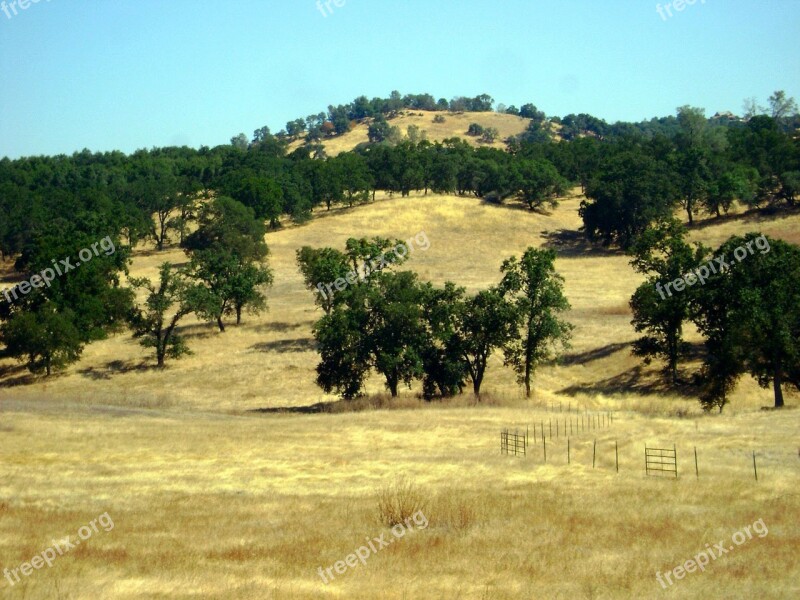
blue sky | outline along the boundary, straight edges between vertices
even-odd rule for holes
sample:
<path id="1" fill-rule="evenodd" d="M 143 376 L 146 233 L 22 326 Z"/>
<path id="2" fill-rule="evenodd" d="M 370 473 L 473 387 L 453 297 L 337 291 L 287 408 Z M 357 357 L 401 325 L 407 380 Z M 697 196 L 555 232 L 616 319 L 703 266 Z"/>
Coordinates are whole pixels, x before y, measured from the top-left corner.
<path id="1" fill-rule="evenodd" d="M 331 103 L 347 103 L 358 95 L 387 96 L 394 88 L 404 93 L 432 93 L 436 98 L 489 93 L 499 102 L 520 105 L 531 101 L 551 116 L 585 111 L 608 120 L 635 120 L 672 114 L 682 104 L 740 113 L 743 99 L 754 95 L 763 103 L 778 88 L 800 100 L 800 0 L 699 0 L 663 20 L 652 0 L 347 0 L 324 17 L 314 0 L 40 0 L 8 18 L 0 5 L 0 156 L 70 153 L 83 149 L 124 151 L 168 145 L 212 146 L 228 142 L 233 135 L 267 125 L 275 132 L 284 127 L 287 120 L 322 111 Z"/>

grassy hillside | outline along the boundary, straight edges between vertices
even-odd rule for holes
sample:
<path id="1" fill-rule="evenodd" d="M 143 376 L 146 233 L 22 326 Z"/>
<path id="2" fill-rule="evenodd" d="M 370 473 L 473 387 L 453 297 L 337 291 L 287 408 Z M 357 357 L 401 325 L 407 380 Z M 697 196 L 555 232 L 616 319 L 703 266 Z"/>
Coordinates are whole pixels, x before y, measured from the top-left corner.
<path id="1" fill-rule="evenodd" d="M 655 364 L 647 368 L 629 354 L 633 333 L 627 301 L 640 280 L 622 253 L 590 247 L 578 235 L 577 195 L 548 214 L 487 205 L 476 199 L 420 194 L 322 214 L 306 225 L 268 234 L 276 283 L 270 294 L 270 311 L 220 335 L 212 325 L 187 320 L 185 331 L 194 354 L 158 372 L 150 356 L 127 334 L 89 346 L 81 362 L 49 380 L 31 378 L 16 362 L 0 360 L 0 565 L 13 568 L 106 511 L 116 524 L 12 588 L 4 579 L 3 597 L 14 598 L 509 598 L 698 598 L 791 598 L 800 593 L 797 446 L 800 410 L 759 411 L 772 403 L 771 393 L 743 379 L 724 415 L 703 415 L 695 398 L 665 388 Z M 498 281 L 500 261 L 530 245 L 556 247 L 575 329 L 574 346 L 561 365 L 544 366 L 535 379 L 535 400 L 526 402 L 500 357 L 494 357 L 485 380 L 486 402 L 472 407 L 468 397 L 446 404 L 422 405 L 410 390 L 394 403 L 395 410 L 305 415 L 315 403 L 334 400 L 314 385 L 316 360 L 310 325 L 320 316 L 297 271 L 293 254 L 302 245 L 341 247 L 350 236 L 381 235 L 406 239 L 424 230 L 432 245 L 406 263 L 424 279 L 439 283 L 452 279 L 474 292 Z M 325 585 L 317 573 L 389 529 L 380 521 L 375 492 L 396 484 L 400 475 L 413 485 L 429 523 Z M 499 456 L 499 431 L 567 417 L 546 411 L 555 404 L 567 410 L 616 412 L 610 428 L 572 434 L 569 466 L 564 437 L 548 441 L 547 465 L 537 445 L 525 459 Z M 722 221 L 702 221 L 691 229 L 691 238 L 715 246 L 732 234 L 755 230 L 800 244 L 800 215 L 735 215 Z M 753 539 L 664 591 L 654 578 L 761 518 L 770 533 Z M 643 444 L 678 445 L 681 476 L 676 482 L 647 479 L 642 469 Z M 137 250 L 132 274 L 154 276 L 162 261 L 184 262 L 183 253 Z M 384 402 L 382 380 L 374 377 L 367 386 L 374 402 Z M 694 479 L 692 448 L 699 448 L 701 478 Z M 752 451 L 759 453 L 759 482 L 752 477 Z M 620 473 L 614 471 L 614 441 L 619 447 Z M 598 446 L 597 468 L 590 466 L 594 438 Z M 786 404 L 796 407 L 799 394 L 791 392 Z"/>
<path id="2" fill-rule="evenodd" d="M 466 140 L 473 146 L 483 145 L 503 149 L 505 145 L 502 140 L 508 137 L 522 133 L 528 126 L 531 120 L 516 116 L 491 112 L 473 112 L 455 113 L 415 110 L 405 110 L 389 121 L 390 125 L 398 127 L 404 136 L 409 125 L 415 125 L 427 133 L 427 139 L 432 142 L 439 141 L 453 137 L 459 137 Z M 329 157 L 354 149 L 357 145 L 368 141 L 369 121 L 364 121 L 347 133 L 322 142 Z M 496 127 L 500 134 L 497 141 L 491 144 L 479 144 L 477 138 L 465 135 L 471 123 L 478 123 L 485 128 Z M 304 144 L 300 139 L 290 144 L 288 151 L 290 152 Z M 439 114 L 445 117 L 445 123 L 435 123 L 433 118 Z"/>

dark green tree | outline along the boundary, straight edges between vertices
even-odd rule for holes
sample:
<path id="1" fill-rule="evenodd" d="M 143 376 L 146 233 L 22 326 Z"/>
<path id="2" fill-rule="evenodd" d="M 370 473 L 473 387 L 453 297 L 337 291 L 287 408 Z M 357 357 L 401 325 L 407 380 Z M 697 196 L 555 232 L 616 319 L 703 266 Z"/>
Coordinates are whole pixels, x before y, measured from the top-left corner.
<path id="1" fill-rule="evenodd" d="M 14 314 L 6 324 L 0 329 L 7 353 L 25 363 L 29 371 L 35 374 L 43 372 L 49 377 L 54 370 L 59 370 L 80 359 L 83 348 L 83 338 L 75 324 L 75 313 L 68 309 L 60 310 L 53 302 L 46 302 L 32 310 L 20 311 Z"/>
<path id="2" fill-rule="evenodd" d="M 186 239 L 184 246 L 190 260 L 188 275 L 201 284 L 193 290 L 191 297 L 196 303 L 194 308 L 198 315 L 209 320 L 215 320 L 220 330 L 225 331 L 223 316 L 236 313 L 237 326 L 241 321 L 242 310 L 246 308 L 252 312 L 258 312 L 266 308 L 266 299 L 262 290 L 264 286 L 271 285 L 273 280 L 272 272 L 265 263 L 269 251 L 264 239 L 265 232 L 263 224 L 254 215 L 252 210 L 231 198 L 220 197 L 206 207 L 199 218 L 199 228 Z"/>
<path id="3" fill-rule="evenodd" d="M 563 279 L 555 270 L 556 253 L 551 250 L 539 250 L 531 247 L 526 250 L 521 259 L 512 256 L 504 262 L 500 270 L 504 273 L 500 286 L 504 298 L 513 305 L 516 312 L 518 329 L 504 346 L 505 362 L 516 371 L 519 384 L 524 385 L 526 397 L 531 397 L 531 379 L 538 365 L 557 356 L 559 348 L 568 348 L 573 326 L 559 316 L 571 308 L 563 292 Z"/>
<path id="4" fill-rule="evenodd" d="M 174 269 L 170 263 L 165 263 L 160 267 L 158 285 L 154 285 L 146 278 L 130 278 L 132 289 L 147 291 L 147 296 L 142 305 L 134 309 L 129 317 L 134 337 L 140 340 L 140 344 L 146 348 L 152 348 L 156 351 L 157 366 L 163 369 L 167 357 L 176 359 L 190 352 L 183 338 L 177 333 L 176 328 L 181 319 L 193 312 L 193 302 L 191 298 L 191 287 L 180 271 Z M 171 310 L 171 316 L 166 313 Z"/>
<path id="5" fill-rule="evenodd" d="M 678 362 L 688 347 L 683 339 L 683 323 L 689 319 L 692 296 L 682 282 L 680 291 L 671 288 L 673 282 L 687 276 L 687 280 L 699 284 L 697 276 L 691 273 L 706 255 L 708 250 L 698 245 L 693 249 L 686 241 L 686 230 L 681 223 L 674 219 L 668 219 L 657 224 L 640 235 L 628 251 L 632 256 L 631 264 L 637 272 L 648 277 L 636 290 L 630 301 L 633 317 L 632 324 L 637 332 L 647 334 L 634 342 L 633 351 L 635 355 L 643 357 L 648 365 L 653 358 L 663 358 L 667 363 L 667 370 L 674 385 L 678 383 Z"/>

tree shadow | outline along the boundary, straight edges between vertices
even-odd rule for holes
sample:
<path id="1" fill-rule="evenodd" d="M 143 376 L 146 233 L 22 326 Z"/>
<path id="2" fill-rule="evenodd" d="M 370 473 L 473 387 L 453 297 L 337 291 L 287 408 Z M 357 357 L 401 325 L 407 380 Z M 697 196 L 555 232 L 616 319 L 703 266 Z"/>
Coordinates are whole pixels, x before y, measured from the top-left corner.
<path id="1" fill-rule="evenodd" d="M 261 352 L 294 353 L 299 353 L 317 350 L 318 346 L 315 340 L 311 338 L 297 338 L 293 339 L 281 340 L 256 344 L 250 347 L 252 349 Z"/>
<path id="2" fill-rule="evenodd" d="M 14 365 L 0 366 L 0 387 L 14 387 L 32 384 L 38 379 L 38 376 L 27 371 L 27 369 L 23 364 Z"/>
<path id="3" fill-rule="evenodd" d="M 575 397 L 578 394 L 606 394 L 610 395 L 624 393 L 636 393 L 642 395 L 659 395 L 670 394 L 683 396 L 688 398 L 697 396 L 698 391 L 696 386 L 686 383 L 673 385 L 661 373 L 645 368 L 640 364 L 628 370 L 596 382 L 590 382 L 571 385 L 556 392 Z"/>
<path id="4" fill-rule="evenodd" d="M 695 219 L 691 225 L 686 224 L 687 229 L 692 230 L 701 230 L 710 227 L 739 221 L 745 223 L 755 223 L 770 222 L 784 219 L 787 216 L 800 214 L 800 206 L 769 206 L 771 207 L 757 208 L 750 209 L 742 213 L 730 214 L 725 214 L 718 217 L 713 215 L 703 219 Z"/>
<path id="5" fill-rule="evenodd" d="M 185 325 L 176 327 L 175 332 L 182 337 L 186 339 L 206 339 L 212 337 L 221 332 L 215 323 L 203 323 L 199 324 Z"/>
<path id="6" fill-rule="evenodd" d="M 555 250 L 560 256 L 571 257 L 594 256 L 625 256 L 625 252 L 617 248 L 606 247 L 589 241 L 582 232 L 574 230 L 560 229 L 552 232 L 545 230 L 540 233 L 546 238 L 541 247 Z"/>
<path id="7" fill-rule="evenodd" d="M 267 323 L 255 325 L 248 328 L 251 330 L 258 333 L 268 333 L 277 332 L 284 333 L 295 330 L 302 327 L 303 323 L 276 322 L 271 323 Z"/>
<path id="8" fill-rule="evenodd" d="M 156 365 L 144 363 L 136 363 L 132 361 L 115 360 L 107 363 L 101 368 L 89 367 L 77 371 L 84 377 L 94 380 L 109 380 L 115 375 L 133 372 L 144 372 L 157 369 Z"/>
<path id="9" fill-rule="evenodd" d="M 347 401 L 340 400 L 333 402 L 319 402 L 312 405 L 293 407 L 282 407 L 264 408 L 252 409 L 246 412 L 261 414 L 318 414 L 332 412 L 332 405 Z"/>
<path id="10" fill-rule="evenodd" d="M 623 343 L 615 343 L 585 351 L 580 353 L 572 353 L 566 354 L 555 361 L 552 361 L 551 364 L 572 366 L 573 365 L 583 365 L 593 361 L 608 357 L 622 350 L 631 346 L 632 342 L 625 342 Z"/>

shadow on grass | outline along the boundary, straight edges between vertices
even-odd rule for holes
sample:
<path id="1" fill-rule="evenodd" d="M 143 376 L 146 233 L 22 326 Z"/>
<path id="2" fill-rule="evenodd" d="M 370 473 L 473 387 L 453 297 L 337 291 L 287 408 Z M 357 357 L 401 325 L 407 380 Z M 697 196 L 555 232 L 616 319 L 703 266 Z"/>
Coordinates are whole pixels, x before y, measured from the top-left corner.
<path id="1" fill-rule="evenodd" d="M 253 413 L 272 414 L 332 414 L 357 413 L 366 411 L 417 410 L 446 407 L 451 408 L 463 408 L 483 406 L 517 406 L 516 401 L 503 396 L 498 396 L 492 393 L 484 393 L 478 398 L 471 393 L 467 392 L 453 397 L 426 400 L 417 395 L 403 394 L 393 399 L 389 394 L 375 394 L 362 396 L 349 400 L 340 399 L 327 402 L 319 402 L 311 405 L 290 407 L 276 407 L 253 409 L 247 412 Z"/>
<path id="2" fill-rule="evenodd" d="M 249 327 L 250 330 L 259 333 L 267 333 L 278 332 L 283 333 L 295 330 L 299 328 L 303 327 L 303 323 L 275 322 L 271 322 L 269 323 L 263 323 Z"/>
<path id="3" fill-rule="evenodd" d="M 261 352 L 296 353 L 311 351 L 315 351 L 318 347 L 316 341 L 311 338 L 298 338 L 294 339 L 281 340 L 256 344 L 250 347 L 252 349 Z"/>
<path id="4" fill-rule="evenodd" d="M 688 398 L 697 396 L 699 391 L 696 386 L 688 383 L 681 383 L 674 385 L 661 373 L 648 369 L 640 364 L 630 369 L 611 377 L 594 382 L 575 384 L 557 391 L 557 393 L 573 396 L 580 394 L 613 394 L 636 393 L 642 395 L 657 395 L 661 396 L 666 394 L 683 396 Z"/>
<path id="5" fill-rule="evenodd" d="M 115 375 L 123 374 L 133 372 L 144 372 L 158 370 L 157 365 L 153 364 L 139 363 L 135 363 L 131 361 L 114 360 L 107 363 L 101 368 L 90 367 L 77 371 L 84 377 L 94 380 L 109 380 Z"/>
<path id="6" fill-rule="evenodd" d="M 39 376 L 30 373 L 23 364 L 16 365 L 0 366 L 0 388 L 4 387 L 7 388 L 32 384 L 38 380 Z"/>
<path id="7" fill-rule="evenodd" d="M 721 215 L 720 217 L 712 216 L 702 219 L 696 219 L 692 225 L 686 224 L 688 230 L 701 230 L 710 227 L 734 222 L 751 223 L 771 222 L 783 219 L 788 216 L 800 214 L 800 206 L 780 206 L 776 207 L 769 207 L 748 210 L 743 213 Z"/>
<path id="8" fill-rule="evenodd" d="M 574 353 L 566 354 L 556 361 L 552 361 L 550 364 L 571 366 L 574 365 L 581 365 L 610 356 L 622 350 L 631 346 L 631 342 L 626 342 L 622 343 L 615 343 L 585 351 L 580 353 Z"/>
<path id="9" fill-rule="evenodd" d="M 555 231 L 551 231 L 545 230 L 541 232 L 545 239 L 542 247 L 555 250 L 560 256 L 569 257 L 598 256 L 625 256 L 625 252 L 617 248 L 605 247 L 600 244 L 594 243 L 589 241 L 581 231 L 560 229 Z"/>

